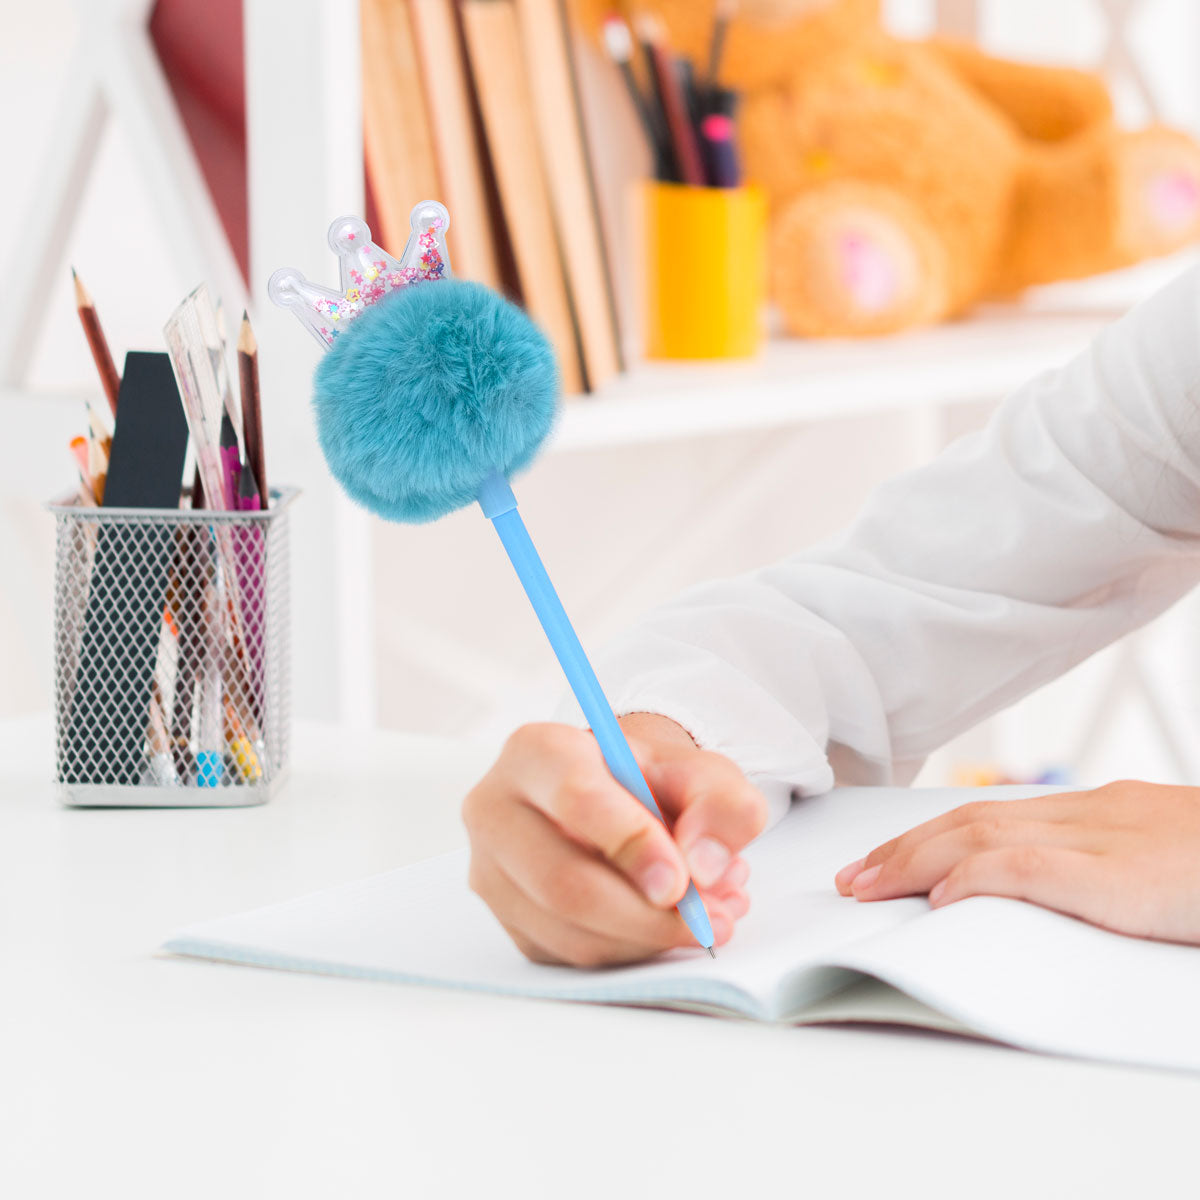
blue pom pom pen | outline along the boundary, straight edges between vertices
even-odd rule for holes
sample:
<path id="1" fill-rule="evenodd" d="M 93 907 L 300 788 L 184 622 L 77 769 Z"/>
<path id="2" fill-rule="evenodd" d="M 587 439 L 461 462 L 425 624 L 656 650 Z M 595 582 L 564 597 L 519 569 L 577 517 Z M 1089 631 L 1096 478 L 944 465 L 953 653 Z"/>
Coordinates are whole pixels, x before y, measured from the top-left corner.
<path id="1" fill-rule="evenodd" d="M 660 821 L 664 819 L 522 520 L 510 485 L 498 472 L 485 480 L 477 498 L 484 515 L 491 520 L 600 748 L 607 765 L 615 779 Z M 676 908 L 698 943 L 715 959 L 714 940 L 710 920 L 693 881 L 689 880 L 687 891 Z"/>
<path id="2" fill-rule="evenodd" d="M 389 372 L 389 347 L 376 340 L 369 356 L 354 353 L 355 338 L 340 340 L 345 329 L 382 299 L 393 313 L 433 312 L 424 284 L 451 278 L 444 239 L 449 217 L 443 205 L 430 201 L 415 206 L 409 218 L 413 230 L 401 257 L 394 258 L 372 240 L 369 228 L 357 217 L 338 218 L 329 229 L 328 243 L 339 259 L 340 290 L 315 285 L 292 268 L 280 268 L 267 287 L 274 302 L 290 310 L 330 355 L 324 362 L 354 363 L 365 373 L 367 402 L 353 407 L 354 435 L 347 437 L 342 382 L 328 396 L 319 380 L 314 399 L 320 430 L 324 417 L 332 417 L 332 442 L 321 442 L 333 471 L 354 497 L 390 520 L 426 521 L 466 504 L 474 496 L 495 528 L 615 779 L 661 822 L 662 815 L 519 514 L 506 474 L 528 461 L 550 429 L 550 415 L 530 421 L 537 391 L 558 388 L 551 349 L 526 316 L 496 294 L 469 284 L 438 295 L 453 297 L 451 323 L 440 310 L 428 336 L 381 327 L 383 337 L 404 336 L 407 350 L 428 343 L 433 360 L 439 358 L 450 327 L 460 340 L 452 359 L 458 371 L 481 356 L 491 363 L 491 380 L 510 379 L 500 390 L 518 398 L 525 427 L 520 453 L 507 435 L 496 447 L 495 465 L 446 461 L 448 456 L 469 459 L 466 443 L 493 440 L 497 427 L 511 433 L 502 419 L 494 425 L 481 422 L 486 389 L 468 369 L 459 379 L 439 362 L 439 390 L 423 386 L 421 373 Z M 715 958 L 711 921 L 692 881 L 677 909 L 697 942 Z M 384 472 L 385 494 L 380 494 L 380 453 L 362 454 L 362 445 L 398 448 L 410 441 L 423 445 L 427 454 Z M 534 338 L 546 347 L 537 385 L 520 365 L 519 344 L 528 347 Z M 442 475 L 424 470 L 431 462 L 455 468 L 442 473 L 461 481 L 464 472 L 472 476 L 468 485 L 448 490 Z M 486 296 L 486 316 L 468 319 L 466 306 L 474 306 Z M 416 421 L 401 425 L 397 420 L 410 407 L 419 411 Z M 352 383 L 362 399 L 365 387 L 359 378 Z M 430 395 L 441 397 L 439 406 L 429 409 Z M 481 331 L 482 344 L 469 330 Z M 499 336 L 504 348 L 491 344 Z"/>

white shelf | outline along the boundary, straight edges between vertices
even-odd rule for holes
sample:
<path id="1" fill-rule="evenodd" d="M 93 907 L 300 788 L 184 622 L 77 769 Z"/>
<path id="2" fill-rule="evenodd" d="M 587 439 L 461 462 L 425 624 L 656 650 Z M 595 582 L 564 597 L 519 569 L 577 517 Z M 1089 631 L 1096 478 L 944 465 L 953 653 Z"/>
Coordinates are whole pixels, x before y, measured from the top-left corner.
<path id="1" fill-rule="evenodd" d="M 887 338 L 851 341 L 772 340 L 759 358 L 741 362 L 640 363 L 597 395 L 569 399 L 549 448 L 556 451 L 609 447 L 756 429 L 893 410 L 998 399 L 1039 372 L 1064 364 L 1115 318 L 1197 260 L 1191 252 L 1086 281 L 1037 289 L 1020 304 L 988 304 L 958 322 Z"/>
<path id="2" fill-rule="evenodd" d="M 615 447 L 766 428 L 893 411 L 945 406 L 998 399 L 1040 372 L 1064 364 L 1116 317 L 1200 260 L 1200 251 L 1191 250 L 1117 273 L 1033 290 L 1021 303 L 984 305 L 960 321 L 887 338 L 848 341 L 775 338 L 754 360 L 638 364 L 594 396 L 568 398 L 548 447 L 550 452 Z M 29 395 L 0 388 L 0 401 L 22 401 L 48 414 L 58 405 L 74 410 L 82 406 L 85 392 L 41 392 L 34 401 Z"/>

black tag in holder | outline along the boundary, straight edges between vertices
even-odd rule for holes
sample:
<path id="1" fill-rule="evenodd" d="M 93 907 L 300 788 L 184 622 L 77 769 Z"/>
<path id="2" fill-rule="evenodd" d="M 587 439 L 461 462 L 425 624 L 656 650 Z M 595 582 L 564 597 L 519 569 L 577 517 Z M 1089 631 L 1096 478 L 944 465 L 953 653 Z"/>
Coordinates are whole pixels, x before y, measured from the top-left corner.
<path id="1" fill-rule="evenodd" d="M 68 759 L 92 763 L 86 778 L 65 778 L 66 783 L 139 785 L 147 764 L 147 737 L 153 681 L 164 624 L 164 609 L 175 544 L 171 528 L 160 523 L 119 518 L 99 521 L 70 713 L 68 741 L 72 747 L 87 747 L 87 753 L 68 755 Z M 189 430 L 169 358 L 166 353 L 130 352 L 126 357 L 104 495 L 103 509 L 177 509 L 179 502 Z"/>

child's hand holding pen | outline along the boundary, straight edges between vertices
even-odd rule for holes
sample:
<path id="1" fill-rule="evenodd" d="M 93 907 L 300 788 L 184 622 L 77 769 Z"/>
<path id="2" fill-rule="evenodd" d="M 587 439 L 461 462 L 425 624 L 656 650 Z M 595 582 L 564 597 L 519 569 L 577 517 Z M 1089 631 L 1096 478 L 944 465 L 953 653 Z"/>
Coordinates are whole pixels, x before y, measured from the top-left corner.
<path id="1" fill-rule="evenodd" d="M 690 875 L 704 899 L 717 945 L 725 944 L 750 904 L 744 891 L 750 868 L 737 854 L 765 826 L 765 799 L 729 759 L 697 748 L 679 724 L 656 714 L 632 714 L 619 721 L 675 837 L 613 778 L 592 735 L 564 725 L 544 724 L 522 727 L 509 740 L 496 764 L 464 801 L 463 814 L 471 842 L 470 886 L 486 901 L 521 951 L 534 961 L 594 966 L 636 961 L 675 947 L 693 947 L 696 941 L 673 906 L 683 897 Z"/>

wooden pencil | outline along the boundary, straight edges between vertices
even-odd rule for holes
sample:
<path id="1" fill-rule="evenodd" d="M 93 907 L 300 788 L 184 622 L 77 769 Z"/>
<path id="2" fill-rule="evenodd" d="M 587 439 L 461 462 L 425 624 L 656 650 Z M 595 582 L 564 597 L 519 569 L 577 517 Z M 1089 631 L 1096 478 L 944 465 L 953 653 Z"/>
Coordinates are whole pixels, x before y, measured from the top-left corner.
<path id="1" fill-rule="evenodd" d="M 76 305 L 89 347 L 112 413 L 116 415 L 121 381 L 101 326 L 92 300 L 74 268 L 72 268 Z"/>
<path id="2" fill-rule="evenodd" d="M 97 504 L 103 506 L 107 477 L 108 457 L 101 443 L 93 434 L 87 438 L 88 454 L 88 471 L 91 483 L 92 493 Z"/>
<path id="3" fill-rule="evenodd" d="M 84 506 L 95 507 L 97 502 L 95 497 L 94 484 L 91 474 L 91 457 L 88 438 L 80 435 L 70 440 L 69 447 L 78 469 L 80 480 L 80 501 Z"/>
<path id="4" fill-rule="evenodd" d="M 238 356 L 245 457 L 250 466 L 259 494 L 262 510 L 269 507 L 269 491 L 265 467 L 257 352 L 257 343 L 247 315 L 244 311 L 238 339 Z"/>

